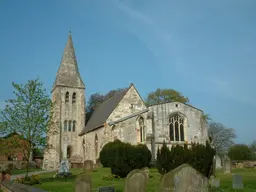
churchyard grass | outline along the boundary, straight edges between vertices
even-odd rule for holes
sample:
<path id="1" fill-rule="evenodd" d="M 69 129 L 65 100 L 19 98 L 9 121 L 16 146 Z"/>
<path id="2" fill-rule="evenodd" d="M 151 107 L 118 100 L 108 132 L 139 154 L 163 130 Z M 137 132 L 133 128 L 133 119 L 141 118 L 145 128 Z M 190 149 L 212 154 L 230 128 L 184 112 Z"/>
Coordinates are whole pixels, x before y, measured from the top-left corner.
<path id="1" fill-rule="evenodd" d="M 16 175 L 26 173 L 26 169 L 13 169 L 11 173 L 13 174 L 11 175 Z M 31 172 L 40 171 L 43 169 L 37 168 L 28 168 L 30 169 L 27 171 Z"/>
<path id="2" fill-rule="evenodd" d="M 231 173 L 227 174 L 223 174 L 221 171 L 217 171 L 217 176 L 220 180 L 221 189 L 209 190 L 215 192 L 220 191 L 231 192 L 256 192 L 256 169 L 234 169 Z M 78 174 L 82 173 L 82 169 L 71 169 L 73 176 L 66 179 L 54 178 L 53 179 L 54 173 L 50 173 L 40 174 L 40 178 L 42 182 L 41 184 L 33 185 L 37 188 L 45 189 L 49 192 L 56 192 L 60 191 L 65 192 L 73 192 L 75 188 L 75 179 Z M 110 168 L 99 168 L 90 174 L 92 178 L 92 183 L 93 191 L 98 191 L 98 188 L 104 186 L 114 186 L 117 192 L 123 191 L 124 183 L 125 180 L 123 179 L 109 181 L 107 180 L 103 180 L 104 175 L 110 175 Z M 156 169 L 150 169 L 150 178 L 147 184 L 147 192 L 154 192 L 158 191 L 159 183 L 161 176 Z M 237 173 L 242 175 L 244 184 L 244 190 L 232 190 L 232 174 Z"/>

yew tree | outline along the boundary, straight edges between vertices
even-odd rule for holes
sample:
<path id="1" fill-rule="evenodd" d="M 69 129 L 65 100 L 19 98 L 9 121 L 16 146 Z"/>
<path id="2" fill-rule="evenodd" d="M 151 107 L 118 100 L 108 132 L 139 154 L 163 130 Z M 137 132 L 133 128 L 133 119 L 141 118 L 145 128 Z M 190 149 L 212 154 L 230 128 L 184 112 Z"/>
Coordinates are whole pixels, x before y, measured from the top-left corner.
<path id="1" fill-rule="evenodd" d="M 16 133 L 22 137 L 26 142 L 25 146 L 23 141 L 21 143 L 19 139 L 15 140 L 15 136 L 12 142 L 13 146 L 21 149 L 23 153 L 24 159 L 26 163 L 26 177 L 27 179 L 29 164 L 30 156 L 34 148 L 40 147 L 39 148 L 47 146 L 46 138 L 48 130 L 54 135 L 54 130 L 46 129 L 52 125 L 52 112 L 51 108 L 53 104 L 52 103 L 44 88 L 42 83 L 37 79 L 35 80 L 29 80 L 25 85 L 21 84 L 12 83 L 14 91 L 14 98 L 6 101 L 6 105 L 4 109 L 0 111 L 0 126 L 1 134 L 6 135 Z"/>

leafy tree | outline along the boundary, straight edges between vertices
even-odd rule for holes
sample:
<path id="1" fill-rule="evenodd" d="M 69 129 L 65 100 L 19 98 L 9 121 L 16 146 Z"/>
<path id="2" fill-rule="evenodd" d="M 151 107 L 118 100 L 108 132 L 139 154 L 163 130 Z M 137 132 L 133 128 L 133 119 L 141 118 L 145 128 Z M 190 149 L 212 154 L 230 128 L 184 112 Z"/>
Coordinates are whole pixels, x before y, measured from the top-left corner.
<path id="1" fill-rule="evenodd" d="M 253 154 L 253 153 L 249 146 L 248 146 L 244 144 L 238 144 L 231 146 L 228 152 L 228 156 L 232 159 L 230 160 L 252 160 Z"/>
<path id="2" fill-rule="evenodd" d="M 46 137 L 46 133 L 51 131 L 52 134 L 56 131 L 46 128 L 52 125 L 52 114 L 51 110 L 52 104 L 51 100 L 47 94 L 45 89 L 43 89 L 43 84 L 37 79 L 35 80 L 29 80 L 25 85 L 21 84 L 12 83 L 14 90 L 15 99 L 6 100 L 6 105 L 4 109 L 0 111 L 0 117 L 1 125 L 0 129 L 2 134 L 9 134 L 16 133 L 22 137 L 26 142 L 20 142 L 20 139 L 14 139 L 17 137 L 13 137 L 12 144 L 15 147 L 21 148 L 24 158 L 26 162 L 26 179 L 28 176 L 28 168 L 29 164 L 30 156 L 34 148 L 38 147 L 47 146 Z"/>
<path id="3" fill-rule="evenodd" d="M 92 94 L 89 99 L 87 104 L 86 111 L 86 121 L 87 123 L 90 118 L 94 110 L 102 103 L 106 100 L 110 98 L 116 94 L 121 92 L 127 89 L 128 88 L 120 88 L 118 89 L 109 91 L 108 93 L 104 95 L 105 94 L 96 93 Z"/>
<path id="4" fill-rule="evenodd" d="M 251 143 L 250 147 L 253 152 L 256 153 L 256 140 L 255 140 Z"/>
<path id="5" fill-rule="evenodd" d="M 222 154 L 227 153 L 229 148 L 234 144 L 233 139 L 236 138 L 236 134 L 234 129 L 230 128 L 226 128 L 223 124 L 215 122 L 210 122 L 209 125 L 208 133 L 211 141 L 211 143 L 215 148 L 217 154 Z"/>
<path id="6" fill-rule="evenodd" d="M 145 103 L 148 105 L 153 105 L 167 102 L 171 102 L 175 101 L 188 104 L 189 100 L 187 97 L 185 97 L 179 92 L 173 89 L 161 89 L 159 88 L 154 91 L 148 94 L 147 99 L 146 97 Z"/>

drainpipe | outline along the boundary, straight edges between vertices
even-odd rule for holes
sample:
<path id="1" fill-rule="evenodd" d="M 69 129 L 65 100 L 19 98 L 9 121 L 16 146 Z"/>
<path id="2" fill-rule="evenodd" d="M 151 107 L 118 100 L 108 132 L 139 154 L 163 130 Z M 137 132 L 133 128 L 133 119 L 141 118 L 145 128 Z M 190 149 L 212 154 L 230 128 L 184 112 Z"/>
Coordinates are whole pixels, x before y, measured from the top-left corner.
<path id="1" fill-rule="evenodd" d="M 152 151 L 152 159 L 154 163 L 156 159 L 155 154 L 155 149 L 156 151 L 155 146 L 155 128 L 154 117 L 154 113 L 152 110 L 152 115 L 151 119 L 152 123 L 152 137 L 151 141 Z"/>

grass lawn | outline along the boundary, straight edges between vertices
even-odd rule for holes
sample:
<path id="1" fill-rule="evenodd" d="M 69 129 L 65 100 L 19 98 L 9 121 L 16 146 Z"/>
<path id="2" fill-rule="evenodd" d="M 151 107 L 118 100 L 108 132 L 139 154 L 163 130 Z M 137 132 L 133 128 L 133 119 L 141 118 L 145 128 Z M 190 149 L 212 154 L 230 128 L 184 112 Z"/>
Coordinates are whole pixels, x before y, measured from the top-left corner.
<path id="1" fill-rule="evenodd" d="M 210 191 L 215 192 L 219 191 L 232 192 L 256 192 L 256 169 L 235 169 L 229 174 L 224 174 L 220 172 L 217 172 L 217 176 L 220 180 L 221 189 L 214 189 Z M 40 175 L 40 178 L 43 183 L 35 185 L 35 187 L 47 190 L 49 192 L 73 192 L 75 188 L 75 177 L 83 171 L 80 169 L 72 169 L 73 176 L 66 179 L 53 178 L 54 173 L 47 173 Z M 98 191 L 98 188 L 102 186 L 114 186 L 117 192 L 123 191 L 124 183 L 124 178 L 117 181 L 108 181 L 102 179 L 104 175 L 110 174 L 110 169 L 106 168 L 99 168 L 91 173 L 92 179 L 93 191 Z M 150 179 L 147 185 L 147 192 L 158 192 L 159 183 L 161 175 L 157 171 L 156 169 L 150 169 Z M 238 173 L 242 175 L 244 183 L 245 189 L 243 190 L 232 190 L 232 173 Z"/>
<path id="2" fill-rule="evenodd" d="M 17 169 L 13 169 L 15 170 L 12 170 L 12 175 L 16 175 L 26 173 L 26 169 L 20 169 L 22 170 Z M 40 171 L 43 169 L 35 168 L 29 168 L 29 172 Z"/>

